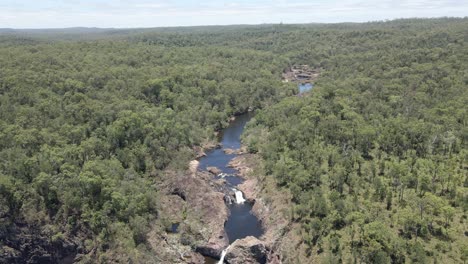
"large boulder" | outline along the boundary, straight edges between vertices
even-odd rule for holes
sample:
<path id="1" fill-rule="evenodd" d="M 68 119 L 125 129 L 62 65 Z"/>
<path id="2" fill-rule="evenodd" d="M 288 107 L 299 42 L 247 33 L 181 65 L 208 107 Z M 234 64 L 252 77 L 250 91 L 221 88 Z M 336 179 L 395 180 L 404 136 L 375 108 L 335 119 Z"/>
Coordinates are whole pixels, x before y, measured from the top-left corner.
<path id="1" fill-rule="evenodd" d="M 244 178 L 248 178 L 249 174 L 251 173 L 254 166 L 255 159 L 252 158 L 255 157 L 251 154 L 242 154 L 244 155 L 239 155 L 235 157 L 228 163 L 228 167 L 230 167 L 235 169 L 239 171 L 239 176 L 243 177 Z"/>
<path id="2" fill-rule="evenodd" d="M 228 148 L 226 148 L 223 150 L 225 154 L 229 155 L 234 154 L 236 154 L 236 150 L 234 149 Z"/>
<path id="3" fill-rule="evenodd" d="M 196 155 L 197 160 L 198 159 L 202 157 L 206 156 L 206 153 L 205 153 L 203 148 L 199 146 L 195 146 L 197 147 L 193 147 L 193 149 Z"/>
<path id="4" fill-rule="evenodd" d="M 192 160 L 191 162 L 190 160 L 189 166 L 189 170 L 192 174 L 193 175 L 197 174 L 196 173 L 200 162 L 197 160 Z"/>
<path id="5" fill-rule="evenodd" d="M 226 261 L 231 264 L 254 264 L 261 263 L 259 264 L 267 263 L 267 259 L 268 251 L 264 243 L 258 239 L 252 236 L 247 237 L 242 239 L 237 240 L 230 246 L 225 258 Z"/>
<path id="6" fill-rule="evenodd" d="M 213 174 L 216 175 L 220 174 L 222 172 L 219 168 L 215 167 L 207 167 L 207 171 L 208 171 Z"/>
<path id="7" fill-rule="evenodd" d="M 246 199 L 251 202 L 255 201 L 255 200 L 258 195 L 259 189 L 258 180 L 255 178 L 252 178 L 245 180 L 243 183 L 237 186 L 238 189 L 243 192 L 245 199 Z"/>
<path id="8" fill-rule="evenodd" d="M 224 229 L 224 225 L 227 220 L 229 212 L 225 204 L 223 193 L 216 191 L 214 187 L 210 185 L 210 181 L 207 181 L 204 172 L 197 172 L 195 176 L 191 175 L 183 175 L 173 176 L 172 182 L 170 188 L 173 194 L 180 196 L 185 202 L 185 220 L 181 221 L 185 224 L 187 231 L 190 230 L 189 235 L 194 239 L 189 243 L 195 243 L 196 251 L 204 255 L 219 258 L 223 249 L 227 247 L 229 243 L 226 233 Z"/>

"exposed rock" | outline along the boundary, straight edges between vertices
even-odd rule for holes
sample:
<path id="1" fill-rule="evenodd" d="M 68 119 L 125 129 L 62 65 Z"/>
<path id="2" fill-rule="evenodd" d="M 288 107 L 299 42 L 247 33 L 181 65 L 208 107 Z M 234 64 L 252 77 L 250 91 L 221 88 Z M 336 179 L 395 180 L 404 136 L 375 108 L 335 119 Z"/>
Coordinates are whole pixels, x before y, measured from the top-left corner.
<path id="1" fill-rule="evenodd" d="M 234 154 L 236 154 L 237 150 L 229 148 L 226 148 L 223 150 L 225 154 L 229 155 Z"/>
<path id="2" fill-rule="evenodd" d="M 180 242 L 181 237 L 177 234 L 170 234 L 158 233 L 158 229 L 153 229 L 148 236 L 148 241 L 153 250 L 153 252 L 157 253 L 157 258 L 160 263 L 199 263 L 203 263 L 202 258 L 203 258 L 199 253 L 193 252 L 190 246 Z"/>
<path id="3" fill-rule="evenodd" d="M 236 241 L 230 246 L 225 258 L 228 263 L 233 264 L 246 264 L 267 263 L 267 259 L 268 251 L 264 243 L 258 239 L 252 236 L 247 237 Z"/>
<path id="4" fill-rule="evenodd" d="M 201 148 L 204 150 L 202 151 L 207 150 L 221 147 L 222 144 L 218 142 L 214 141 L 209 141 L 205 142 L 201 144 Z M 217 136 L 218 136 L 219 132 L 215 132 L 214 135 Z"/>
<path id="5" fill-rule="evenodd" d="M 257 217 L 262 224 L 265 232 L 262 236 L 262 241 L 264 241 L 266 246 L 271 250 L 268 255 L 268 263 L 281 263 L 282 255 L 283 252 L 291 252 L 290 247 L 295 247 L 295 242 L 284 240 L 289 231 L 293 237 L 298 235 L 293 232 L 291 233 L 290 219 L 288 217 L 291 206 L 291 194 L 286 190 L 276 190 L 268 192 L 265 190 L 273 190 L 272 187 L 267 187 L 257 194 L 255 202 L 251 212 Z M 275 182 L 269 179 L 264 184 L 264 186 L 276 186 Z"/>
<path id="6" fill-rule="evenodd" d="M 216 167 L 207 167 L 207 171 L 208 171 L 213 174 L 216 175 L 220 174 L 222 171 Z"/>
<path id="7" fill-rule="evenodd" d="M 61 260 L 68 258 L 73 260 L 77 253 L 79 244 L 66 238 L 61 238 L 54 241 L 50 239 L 50 234 L 46 233 L 37 226 L 31 225 L 16 225 L 10 227 L 9 233 L 9 237 L 5 237 L 3 233 L 0 233 L 0 241 L 2 241 L 2 245 L 0 247 L 0 263 L 66 263 Z"/>
<path id="8" fill-rule="evenodd" d="M 252 178 L 245 181 L 241 184 L 237 186 L 238 189 L 243 192 L 245 199 L 251 202 L 254 201 L 259 191 L 258 190 L 258 181 L 256 178 Z"/>
<path id="9" fill-rule="evenodd" d="M 198 178 L 202 180 L 207 183 L 211 183 L 213 182 L 217 183 L 216 179 L 213 179 L 213 175 L 210 173 L 206 171 L 200 171 L 198 170 L 194 176 L 193 174 L 193 176 Z"/>
<path id="10" fill-rule="evenodd" d="M 225 194 L 225 200 L 227 204 L 231 204 L 236 203 L 236 198 L 235 191 L 233 189 L 229 188 L 225 188 L 223 191 Z"/>
<path id="11" fill-rule="evenodd" d="M 212 181 L 220 186 L 224 186 L 226 183 L 227 182 L 226 179 L 220 178 L 222 179 L 215 179 Z"/>
<path id="12" fill-rule="evenodd" d="M 193 264 L 203 264 L 205 263 L 205 259 L 204 259 L 203 255 L 200 254 L 195 252 L 192 252 L 187 255 L 189 256 L 184 256 L 184 259 L 188 262 L 186 263 Z"/>
<path id="13" fill-rule="evenodd" d="M 225 148 L 223 151 L 224 151 L 224 153 L 229 155 L 233 154 L 240 155 L 245 154 L 249 151 L 247 151 L 247 147 L 244 146 L 238 149 Z"/>
<path id="14" fill-rule="evenodd" d="M 194 160 L 190 161 L 189 165 L 189 169 L 192 174 L 195 174 L 197 170 L 199 165 L 199 161 L 197 160 Z"/>
<path id="15" fill-rule="evenodd" d="M 204 258 L 201 254 L 218 258 L 224 248 L 228 246 L 229 242 L 223 226 L 228 218 L 228 210 L 224 200 L 224 195 L 221 191 L 221 184 L 213 180 L 213 176 L 205 171 L 193 171 L 185 173 L 179 173 L 167 171 L 163 181 L 158 186 L 162 193 L 159 208 L 160 218 L 153 223 L 153 227 L 148 234 L 148 240 L 153 252 L 157 252 L 160 263 L 204 263 Z M 175 233 L 166 231 L 174 223 L 180 223 Z"/>
<path id="16" fill-rule="evenodd" d="M 272 252 L 270 252 L 268 258 L 267 263 L 270 264 L 280 264 L 282 263 L 280 255 Z"/>
<path id="17" fill-rule="evenodd" d="M 214 257 L 219 257 L 222 251 L 228 244 L 228 239 L 224 229 L 224 225 L 228 216 L 228 211 L 224 201 L 224 194 L 216 191 L 210 185 L 211 182 L 204 179 L 203 173 L 197 172 L 197 176 L 193 177 L 184 175 L 175 178 L 171 188 L 181 191 L 186 199 L 187 204 L 186 208 L 187 222 L 196 223 L 191 225 L 191 232 L 196 234 L 197 239 L 196 244 L 197 252 L 206 255 Z"/>
<path id="18" fill-rule="evenodd" d="M 248 150 L 246 146 L 242 146 L 240 149 L 236 150 L 236 154 L 240 155 L 245 154 L 249 153 L 248 152 Z"/>
<path id="19" fill-rule="evenodd" d="M 161 208 L 160 208 L 164 215 L 164 216 L 168 222 L 179 222 L 183 221 L 183 217 L 182 212 L 183 212 L 185 207 L 186 207 L 186 202 L 184 198 L 186 199 L 185 195 L 182 190 L 176 190 L 180 193 L 175 192 L 172 194 L 164 195 L 160 197 L 161 204 Z"/>
<path id="20" fill-rule="evenodd" d="M 197 159 L 202 157 L 207 155 L 205 154 L 207 153 L 205 153 L 203 148 L 199 146 L 194 146 L 196 147 L 193 147 L 194 152 L 196 153 L 196 157 Z"/>
<path id="21" fill-rule="evenodd" d="M 224 200 L 226 204 L 232 204 L 234 202 L 234 198 L 233 200 L 232 196 L 226 194 L 224 197 Z"/>
<path id="22" fill-rule="evenodd" d="M 239 175 L 245 178 L 249 175 L 248 174 L 252 172 L 252 167 L 254 167 L 249 164 L 249 158 L 253 155 L 251 154 L 243 154 L 245 155 L 240 155 L 235 157 L 229 162 L 228 166 L 234 168 L 239 171 Z"/>
<path id="23" fill-rule="evenodd" d="M 287 82 L 292 81 L 290 82 L 306 83 L 310 83 L 316 80 L 320 74 L 321 68 L 315 68 L 313 69 L 308 66 L 310 65 L 294 65 L 291 67 L 285 68 L 283 71 L 282 78 L 283 82 Z"/>
<path id="24" fill-rule="evenodd" d="M 286 244 L 289 246 L 288 242 L 283 242 L 284 237 L 289 231 L 290 220 L 288 218 L 291 206 L 290 202 L 292 198 L 290 193 L 285 190 L 278 190 L 274 179 L 251 173 L 258 165 L 258 156 L 255 154 L 246 154 L 235 157 L 230 163 L 230 166 L 240 171 L 241 176 L 247 179 L 242 183 L 236 187 L 243 192 L 246 199 L 250 201 L 255 201 L 251 212 L 256 216 L 261 223 L 265 233 L 260 237 L 264 244 L 269 250 L 267 256 L 267 263 L 281 263 L 281 258 L 282 252 L 289 252 L 284 248 Z"/>

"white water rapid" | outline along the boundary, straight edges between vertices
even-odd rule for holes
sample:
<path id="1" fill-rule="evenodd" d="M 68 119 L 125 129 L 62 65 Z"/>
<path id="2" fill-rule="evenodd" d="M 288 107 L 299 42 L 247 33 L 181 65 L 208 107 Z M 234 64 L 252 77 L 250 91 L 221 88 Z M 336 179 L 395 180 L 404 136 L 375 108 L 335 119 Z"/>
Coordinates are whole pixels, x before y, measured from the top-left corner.
<path id="1" fill-rule="evenodd" d="M 242 204 L 246 201 L 243 197 L 243 193 L 241 191 L 234 189 L 235 193 L 236 203 L 238 204 Z"/>
<path id="2" fill-rule="evenodd" d="M 218 264 L 224 264 L 224 259 L 227 253 L 229 248 L 230 248 L 230 244 L 227 248 L 222 251 L 221 257 L 219 261 L 218 260 Z"/>

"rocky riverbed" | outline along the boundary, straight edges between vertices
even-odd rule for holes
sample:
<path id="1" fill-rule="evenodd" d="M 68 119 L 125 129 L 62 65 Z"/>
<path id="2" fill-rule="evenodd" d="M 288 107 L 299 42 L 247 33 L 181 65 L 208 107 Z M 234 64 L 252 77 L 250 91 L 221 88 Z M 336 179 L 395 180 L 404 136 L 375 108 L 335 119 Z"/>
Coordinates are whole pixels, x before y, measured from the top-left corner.
<path id="1" fill-rule="evenodd" d="M 290 194 L 283 191 L 277 190 L 276 185 L 271 178 L 265 177 L 260 164 L 260 158 L 255 154 L 243 154 L 234 158 L 229 165 L 238 170 L 245 181 L 237 187 L 243 192 L 246 199 L 254 203 L 252 210 L 262 224 L 264 233 L 260 238 L 260 240 L 267 250 L 267 263 L 281 263 L 283 247 L 283 239 L 290 229 L 290 219 L 288 218 L 290 210 Z"/>
<path id="2" fill-rule="evenodd" d="M 278 249 L 278 241 L 289 223 L 277 209 L 283 209 L 275 205 L 264 187 L 266 182 L 262 173 L 258 173 L 260 168 L 259 163 L 260 159 L 255 154 L 247 154 L 246 148 L 240 145 L 240 135 L 249 117 L 244 117 L 232 123 L 229 128 L 221 133 L 222 139 L 219 144 L 209 143 L 211 149 L 201 148 L 193 149 L 197 154 L 197 159 L 190 162 L 188 170 L 184 173 L 169 173 L 163 177 L 165 181 L 159 187 L 162 191 L 160 213 L 162 217 L 157 221 L 149 235 L 152 249 L 160 253 L 161 261 L 171 263 L 216 263 L 224 251 L 225 263 L 281 263 L 281 258 Z"/>

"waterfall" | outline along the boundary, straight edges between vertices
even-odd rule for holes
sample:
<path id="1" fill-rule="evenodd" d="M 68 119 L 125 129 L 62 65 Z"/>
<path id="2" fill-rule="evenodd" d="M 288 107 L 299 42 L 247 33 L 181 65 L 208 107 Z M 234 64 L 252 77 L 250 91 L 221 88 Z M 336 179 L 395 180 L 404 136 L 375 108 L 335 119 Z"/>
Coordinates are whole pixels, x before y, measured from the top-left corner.
<path id="1" fill-rule="evenodd" d="M 229 204 L 229 205 L 232 204 L 232 200 L 230 195 L 225 195 L 224 198 L 225 202 Z"/>
<path id="2" fill-rule="evenodd" d="M 242 204 L 246 201 L 243 197 L 243 195 L 241 191 L 237 190 L 235 190 L 236 203 L 238 204 Z"/>
<path id="3" fill-rule="evenodd" d="M 230 246 L 230 244 L 227 248 L 222 251 L 220 261 L 219 259 L 218 264 L 224 264 L 224 259 Z"/>

